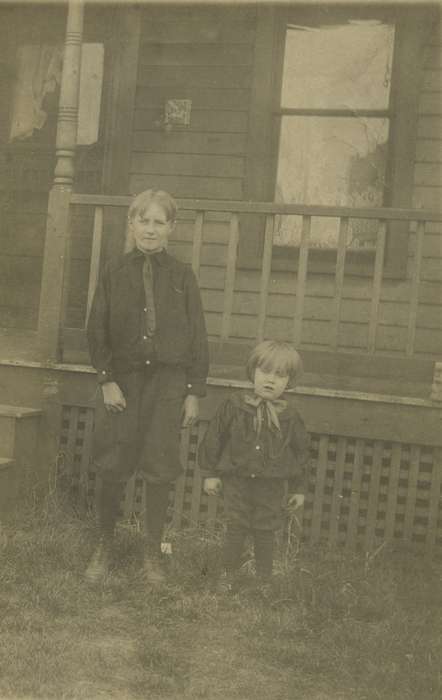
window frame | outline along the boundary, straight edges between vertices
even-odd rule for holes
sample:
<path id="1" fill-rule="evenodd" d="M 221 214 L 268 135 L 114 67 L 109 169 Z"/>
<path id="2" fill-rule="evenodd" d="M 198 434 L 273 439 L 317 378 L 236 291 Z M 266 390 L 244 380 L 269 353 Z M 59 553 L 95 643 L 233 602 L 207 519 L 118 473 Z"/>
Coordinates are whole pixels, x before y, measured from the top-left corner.
<path id="1" fill-rule="evenodd" d="M 433 5 L 392 7 L 320 4 L 313 7 L 258 7 L 257 14 L 254 73 L 251 96 L 249 141 L 246 163 L 245 199 L 259 201 L 273 201 L 276 180 L 281 114 L 293 112 L 309 112 L 313 110 L 290 110 L 280 108 L 286 27 L 288 23 L 305 24 L 319 22 L 337 23 L 349 18 L 366 19 L 378 18 L 395 24 L 395 37 L 393 55 L 389 110 L 376 110 L 379 114 L 388 112 L 390 122 L 386 171 L 386 184 L 383 207 L 412 208 L 412 202 L 419 96 L 425 39 L 431 28 L 437 8 Z M 384 273 L 386 277 L 403 279 L 407 273 L 409 222 L 390 222 L 387 230 Z M 240 267 L 256 269 L 260 267 L 264 236 L 263 220 L 257 214 L 241 218 L 242 235 L 240 239 L 239 260 Z M 364 276 L 372 276 L 374 261 L 374 251 L 348 251 L 348 272 Z M 333 273 L 336 250 L 311 249 L 309 265 L 313 271 Z M 272 269 L 292 270 L 299 254 L 299 249 L 292 247 L 273 247 Z M 355 110 L 363 115 L 368 110 Z"/>

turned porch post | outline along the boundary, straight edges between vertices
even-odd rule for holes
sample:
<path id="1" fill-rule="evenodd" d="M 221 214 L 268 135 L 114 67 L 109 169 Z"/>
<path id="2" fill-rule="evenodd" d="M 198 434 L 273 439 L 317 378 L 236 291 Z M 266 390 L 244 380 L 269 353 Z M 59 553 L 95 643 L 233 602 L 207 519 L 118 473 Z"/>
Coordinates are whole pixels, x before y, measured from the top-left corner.
<path id="1" fill-rule="evenodd" d="M 69 0 L 64 48 L 64 56 L 60 92 L 56 141 L 56 161 L 53 186 L 49 194 L 47 221 L 39 312 L 38 331 L 39 360 L 56 362 L 62 359 L 61 331 L 66 300 L 66 284 L 69 268 L 69 208 L 74 176 L 74 160 L 77 135 L 78 108 L 84 7 L 83 0 Z"/>

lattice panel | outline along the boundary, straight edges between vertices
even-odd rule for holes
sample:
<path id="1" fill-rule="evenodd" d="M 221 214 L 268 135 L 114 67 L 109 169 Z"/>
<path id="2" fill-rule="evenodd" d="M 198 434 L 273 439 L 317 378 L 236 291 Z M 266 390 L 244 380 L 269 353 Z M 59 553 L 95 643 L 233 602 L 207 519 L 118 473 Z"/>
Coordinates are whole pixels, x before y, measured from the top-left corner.
<path id="1" fill-rule="evenodd" d="M 100 488 L 100 480 L 91 462 L 92 437 L 94 422 L 94 412 L 90 408 L 74 406 L 64 406 L 62 412 L 60 447 L 59 477 L 65 491 L 69 491 L 72 497 L 81 509 L 93 507 Z M 201 422 L 198 427 L 191 431 L 187 430 L 182 432 L 181 449 L 181 459 L 186 472 L 178 480 L 170 495 L 170 523 L 176 528 L 187 525 L 207 523 L 213 526 L 218 511 L 222 511 L 214 497 L 208 498 L 202 491 L 202 482 L 196 462 L 198 444 L 208 424 Z M 144 478 L 135 474 L 128 482 L 124 499 L 121 505 L 121 516 L 128 520 L 143 522 L 145 507 Z"/>
<path id="2" fill-rule="evenodd" d="M 435 548 L 442 552 L 442 510 L 441 493 L 442 471 L 442 451 L 437 448 L 391 442 L 316 434 L 312 434 L 312 466 L 303 517 L 303 537 L 308 542 L 323 542 L 352 549 L 359 548 L 371 550 L 382 540 L 406 541 L 429 553 Z M 181 457 L 185 472 L 178 480 L 170 498 L 170 524 L 176 528 L 205 523 L 210 529 L 218 522 L 222 522 L 222 500 L 202 494 L 202 481 L 197 464 L 198 444 L 208 424 L 202 421 L 196 429 L 182 431 Z M 61 478 L 68 481 L 73 494 L 88 505 L 93 505 L 100 483 L 90 463 L 93 425 L 93 409 L 66 405 L 63 409 L 60 441 L 61 467 Z M 137 475 L 129 481 L 122 509 L 125 518 L 144 519 L 144 494 L 143 479 Z"/>
<path id="3" fill-rule="evenodd" d="M 97 489 L 97 480 L 95 472 L 90 466 L 90 460 L 94 422 L 94 411 L 88 408 L 75 406 L 62 406 L 61 428 L 59 448 L 59 478 L 64 489 L 69 491 L 73 497 L 79 500 L 84 499 L 85 502 L 90 504 L 94 501 Z"/>
<path id="4" fill-rule="evenodd" d="M 311 542 L 325 541 L 332 545 L 344 545 L 349 548 L 359 547 L 370 550 L 380 541 L 386 539 L 393 541 L 404 540 L 430 551 L 435 546 L 442 547 L 441 473 L 442 469 L 441 450 L 436 448 L 390 442 L 314 434 L 312 438 L 312 450 L 313 462 L 309 487 L 304 510 L 304 537 Z"/>

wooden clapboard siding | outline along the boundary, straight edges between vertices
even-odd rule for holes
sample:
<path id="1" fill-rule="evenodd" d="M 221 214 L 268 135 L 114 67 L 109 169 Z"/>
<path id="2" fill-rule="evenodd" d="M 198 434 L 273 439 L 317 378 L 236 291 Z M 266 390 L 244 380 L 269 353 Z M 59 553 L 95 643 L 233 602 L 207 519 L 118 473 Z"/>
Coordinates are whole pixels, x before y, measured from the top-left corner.
<path id="1" fill-rule="evenodd" d="M 192 100 L 192 107 L 196 114 L 197 123 L 203 119 L 208 121 L 207 116 L 203 117 L 200 113 L 204 111 L 214 118 L 215 124 L 218 120 L 218 111 L 229 111 L 233 120 L 235 113 L 247 112 L 249 105 L 249 89 L 227 88 L 229 89 L 186 87 L 186 98 Z M 134 125 L 142 123 L 142 115 L 145 110 L 160 110 L 163 115 L 164 104 L 166 100 L 170 98 L 170 87 L 148 87 L 138 86 L 135 99 Z M 238 119 L 243 118 L 239 115 Z"/>
<path id="2" fill-rule="evenodd" d="M 149 186 L 158 186 L 169 190 L 180 197 L 243 199 L 244 193 L 245 157 L 247 146 L 249 98 L 254 57 L 254 10 L 249 8 L 177 8 L 177 15 L 172 18 L 166 8 L 162 11 L 147 9 L 143 12 L 133 130 L 130 182 L 130 192 L 137 192 Z M 191 120 L 188 127 L 178 126 L 166 131 L 163 124 L 165 101 L 174 98 L 192 100 Z"/>
<path id="3" fill-rule="evenodd" d="M 235 66 L 241 66 L 250 67 L 253 57 L 253 44 L 211 44 L 197 45 L 185 43 L 178 43 L 171 45 L 162 45 L 158 43 L 148 43 L 142 38 L 142 52 L 140 58 L 140 66 L 150 67 L 155 66 L 172 66 L 175 70 L 176 66 L 184 66 L 201 67 L 204 60 L 204 67 L 212 66 L 216 68 L 222 66 L 230 67 Z M 218 73 L 214 72 L 215 80 Z"/>
<path id="4" fill-rule="evenodd" d="M 163 187 L 182 197 L 240 200 L 248 196 L 245 179 L 249 176 L 246 160 L 250 143 L 250 100 L 253 89 L 252 72 L 257 58 L 256 9 L 231 6 L 225 7 L 154 7 L 141 9 L 139 58 L 131 143 L 129 191 L 134 192 L 153 185 Z M 336 313 L 336 290 L 335 265 L 331 262 L 329 274 L 312 271 L 310 254 L 307 260 L 305 285 L 300 283 L 293 261 L 294 272 L 269 270 L 269 289 L 265 293 L 266 319 L 262 329 L 264 335 L 290 339 L 295 317 L 301 332 L 301 347 L 322 350 L 335 346 L 340 351 L 366 352 L 369 341 L 370 312 L 373 296 L 373 285 L 369 277 L 359 277 L 346 271 L 339 281 L 339 327 L 333 333 L 331 320 Z M 401 279 L 384 279 L 376 302 L 378 320 L 370 335 L 375 354 L 403 355 L 410 346 L 408 318 L 411 301 L 416 322 L 412 351 L 418 356 L 440 356 L 442 324 L 442 224 L 429 223 L 424 236 L 417 294 L 413 284 L 416 244 L 415 225 L 411 224 L 408 245 L 408 269 Z M 238 268 L 234 275 L 227 274 L 229 218 L 226 214 L 207 214 L 201 231 L 202 247 L 195 255 L 192 250 L 195 213 L 183 211 L 170 249 L 181 259 L 197 265 L 210 336 L 217 340 L 226 326 L 224 289 L 229 281 L 230 336 L 252 342 L 259 330 L 263 291 L 261 271 Z M 414 178 L 414 202 L 416 207 L 439 208 L 441 191 L 442 138 L 441 133 L 441 50 L 440 27 L 436 26 L 426 50 L 424 77 L 421 87 Z M 88 279 L 87 263 L 92 241 L 92 215 L 88 214 L 73 234 L 70 301 L 68 312 L 69 325 L 81 327 L 86 311 Z M 162 124 L 165 100 L 184 97 L 192 101 L 191 125 L 165 131 Z M 296 304 L 303 295 L 303 324 L 296 316 Z"/>
<path id="5" fill-rule="evenodd" d="M 442 42 L 439 22 L 434 28 L 432 36 L 425 51 L 425 57 L 424 78 L 420 96 L 418 127 L 418 134 L 416 150 L 416 162 L 414 176 L 415 189 L 414 194 L 414 205 L 426 207 L 431 204 L 439 210 L 442 196 L 442 72 Z"/>
<path id="6" fill-rule="evenodd" d="M 244 174 L 244 164 L 242 158 L 222 155 L 184 154 L 151 154 L 147 160 L 144 153 L 134 153 L 132 160 L 132 168 L 137 174 L 156 175 L 185 175 L 191 172 L 194 177 L 200 176 L 218 178 L 242 178 Z"/>
<path id="7" fill-rule="evenodd" d="M 246 109 L 242 111 L 235 111 L 227 109 L 225 104 L 221 103 L 220 107 L 216 111 L 213 109 L 192 109 L 192 116 L 190 125 L 180 128 L 187 133 L 198 132 L 243 133 L 247 132 L 248 120 L 248 115 Z M 156 130 L 161 124 L 164 113 L 162 103 L 159 107 L 152 109 L 137 109 L 134 115 L 134 131 L 143 131 Z"/>
<path id="8" fill-rule="evenodd" d="M 130 183 L 131 190 L 135 193 L 142 191 L 148 187 L 155 187 L 169 191 L 173 191 L 176 196 L 181 197 L 191 197 L 195 191 L 198 191 L 198 195 L 204 198 L 211 199 L 219 196 L 226 197 L 230 199 L 240 199 L 242 194 L 242 180 L 240 179 L 203 176 L 196 177 L 191 175 L 168 175 L 136 173 L 131 172 Z"/>
<path id="9" fill-rule="evenodd" d="M 246 134 L 236 134 L 216 132 L 203 133 L 185 132 L 184 130 L 165 132 L 163 128 L 159 128 L 155 131 L 134 131 L 132 152 L 153 153 L 181 153 L 236 156 L 244 153 L 247 139 Z M 197 192 L 194 196 L 198 196 Z"/>
<path id="10" fill-rule="evenodd" d="M 418 127 L 415 159 L 413 205 L 419 207 L 430 206 L 437 210 L 441 208 L 442 192 L 442 41 L 441 33 L 442 21 L 435 23 L 431 37 L 425 50 L 424 77 L 420 93 Z M 421 284 L 416 313 L 415 349 L 417 353 L 434 352 L 439 355 L 442 339 L 442 287 L 442 224 L 428 224 L 422 248 L 422 258 L 420 274 Z M 416 234 L 411 234 L 409 244 L 409 252 L 412 257 L 416 249 Z M 427 282 L 427 291 L 434 291 L 431 298 L 422 299 L 422 281 Z"/>

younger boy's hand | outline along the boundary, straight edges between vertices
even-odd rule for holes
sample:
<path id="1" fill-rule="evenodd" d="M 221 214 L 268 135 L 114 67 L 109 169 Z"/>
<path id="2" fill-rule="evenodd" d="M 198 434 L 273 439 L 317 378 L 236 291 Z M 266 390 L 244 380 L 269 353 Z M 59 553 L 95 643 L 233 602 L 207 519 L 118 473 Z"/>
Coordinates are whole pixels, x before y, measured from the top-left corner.
<path id="1" fill-rule="evenodd" d="M 203 489 L 206 494 L 210 496 L 215 495 L 215 496 L 219 494 L 222 488 L 222 483 L 221 479 L 217 478 L 209 477 L 211 478 L 205 478 L 203 484 Z"/>
<path id="2" fill-rule="evenodd" d="M 111 412 L 116 413 L 123 411 L 126 407 L 126 401 L 124 396 L 120 388 L 116 382 L 107 382 L 102 384 L 102 388 L 104 404 L 106 409 Z"/>
<path id="3" fill-rule="evenodd" d="M 288 499 L 288 506 L 294 510 L 295 510 L 303 506 L 305 498 L 304 494 L 292 494 Z"/>

